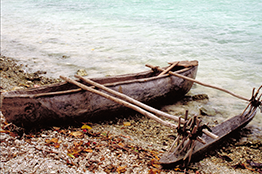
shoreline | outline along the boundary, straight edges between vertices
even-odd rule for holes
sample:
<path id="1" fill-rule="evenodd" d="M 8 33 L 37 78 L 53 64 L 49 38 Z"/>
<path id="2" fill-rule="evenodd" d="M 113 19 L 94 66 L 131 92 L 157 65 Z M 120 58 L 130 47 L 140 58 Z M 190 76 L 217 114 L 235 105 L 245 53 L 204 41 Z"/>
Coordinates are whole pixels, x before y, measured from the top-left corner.
<path id="1" fill-rule="evenodd" d="M 18 61 L 12 58 L 1 56 L 0 59 L 1 65 L 0 63 L 1 79 L 0 90 L 2 91 L 24 89 L 34 87 L 38 87 L 38 86 L 50 84 L 59 82 L 62 80 L 58 79 L 50 78 L 42 76 L 47 73 L 44 71 L 36 71 L 32 73 L 26 73 L 24 69 L 27 68 L 27 65 L 21 64 L 18 63 Z"/>
<path id="2" fill-rule="evenodd" d="M 143 171 L 145 173 L 151 172 L 172 173 L 176 173 L 174 169 L 169 170 L 161 168 L 157 162 L 158 155 L 152 155 L 152 152 L 157 154 L 162 153 L 163 149 L 168 150 L 173 139 L 167 136 L 176 134 L 167 128 L 163 128 L 158 124 L 140 115 L 130 117 L 102 123 L 89 123 L 92 131 L 86 133 L 80 128 L 84 125 L 77 127 L 68 127 L 67 129 L 57 128 L 51 128 L 36 132 L 26 134 L 22 132 L 20 137 L 15 135 L 15 127 L 9 126 L 1 120 L 1 150 L 3 150 L 0 169 L 6 172 L 12 172 L 12 166 L 19 164 L 21 170 L 25 170 L 25 172 L 41 172 L 36 167 L 43 168 L 51 158 L 53 168 L 46 168 L 46 172 L 64 172 L 67 170 L 74 173 L 83 173 L 88 171 L 105 172 L 119 172 L 124 171 L 123 173 Z M 234 137 L 223 143 L 223 148 L 216 150 L 210 155 L 199 162 L 193 163 L 189 166 L 189 172 L 194 172 L 207 173 L 214 172 L 221 173 L 221 170 L 226 173 L 232 173 L 236 172 L 243 173 L 253 173 L 248 169 L 240 169 L 242 164 L 246 163 L 246 160 L 251 160 L 257 163 L 262 163 L 262 154 L 258 153 L 262 151 L 262 137 L 261 139 L 262 130 L 250 125 L 243 129 Z M 1 56 L 0 61 L 1 65 L 0 69 L 1 73 L 1 91 L 20 89 L 59 82 L 61 80 L 48 78 L 41 76 L 45 72 L 25 73 L 23 69 L 26 65 L 18 65 L 16 60 L 14 59 Z M 174 104 L 163 107 L 162 110 L 174 114 L 183 114 L 186 108 L 192 107 L 192 105 L 198 105 L 194 109 L 205 105 L 207 101 L 187 101 L 185 99 Z M 79 153 L 77 157 L 68 155 L 70 151 L 74 152 L 82 148 L 92 148 L 87 152 Z M 145 151 L 151 155 L 143 159 L 137 158 L 136 151 L 140 152 Z M 105 149 L 100 149 L 94 144 L 89 147 L 82 145 L 91 141 L 95 142 Z M 98 164 L 97 160 L 93 159 L 93 163 L 85 159 L 94 157 L 101 160 L 102 164 Z M 108 139 L 111 135 L 117 144 L 117 149 L 110 145 L 113 139 Z M 20 160 L 25 160 L 32 165 L 30 169 L 26 169 L 26 165 Z M 33 162 L 36 158 L 44 164 L 42 166 Z M 22 153 L 18 153 L 21 149 L 20 145 L 25 146 Z M 123 122 L 129 122 L 131 126 L 125 126 Z M 73 132 L 78 132 L 79 135 L 70 134 Z M 213 120 L 212 117 L 206 120 Z M 132 158 L 133 161 L 127 160 Z M 122 168 L 117 167 L 122 165 Z M 214 169 L 219 167 L 221 169 Z M 111 166 L 110 168 L 105 166 Z"/>

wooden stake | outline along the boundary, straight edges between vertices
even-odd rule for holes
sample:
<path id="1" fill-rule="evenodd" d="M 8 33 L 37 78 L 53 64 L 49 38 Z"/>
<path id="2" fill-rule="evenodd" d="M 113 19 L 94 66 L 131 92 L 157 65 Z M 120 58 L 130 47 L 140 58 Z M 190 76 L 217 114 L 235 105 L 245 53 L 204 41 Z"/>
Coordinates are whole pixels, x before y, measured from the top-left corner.
<path id="1" fill-rule="evenodd" d="M 187 152 L 183 159 L 185 162 L 185 160 L 189 155 L 192 150 L 193 152 L 192 146 Z"/>
<path id="2" fill-rule="evenodd" d="M 206 134 L 208 136 L 214 139 L 216 139 L 220 137 L 212 133 L 206 129 L 203 129 L 202 132 Z"/>
<path id="3" fill-rule="evenodd" d="M 171 149 L 170 147 L 169 152 L 171 152 L 172 151 L 174 146 L 176 142 L 179 142 L 180 136 L 179 134 L 171 146 Z"/>
<path id="4" fill-rule="evenodd" d="M 262 84 L 258 89 L 255 95 L 254 94 L 255 99 L 259 93 L 259 92 L 262 87 Z M 260 97 L 259 96 L 259 98 L 260 98 Z M 259 100 L 259 99 L 258 98 L 258 100 Z"/>
<path id="5" fill-rule="evenodd" d="M 178 144 L 173 153 L 174 155 L 176 153 L 186 140 L 188 137 L 187 135 L 187 137 L 183 137 L 182 141 Z"/>
<path id="6" fill-rule="evenodd" d="M 206 141 L 200 137 L 199 136 L 195 139 L 197 140 L 203 144 L 206 144 Z"/>
<path id="7" fill-rule="evenodd" d="M 192 146 L 190 150 L 189 151 L 188 161 L 187 165 L 190 163 L 192 155 L 194 149 L 196 144 L 195 145 L 195 140 L 192 140 Z"/>
<path id="8" fill-rule="evenodd" d="M 186 142 L 185 146 L 177 153 L 180 153 L 184 150 L 190 145 L 192 140 L 190 139 Z"/>
<path id="9" fill-rule="evenodd" d="M 179 117 L 178 124 L 178 129 L 180 129 L 181 119 L 181 117 Z"/>

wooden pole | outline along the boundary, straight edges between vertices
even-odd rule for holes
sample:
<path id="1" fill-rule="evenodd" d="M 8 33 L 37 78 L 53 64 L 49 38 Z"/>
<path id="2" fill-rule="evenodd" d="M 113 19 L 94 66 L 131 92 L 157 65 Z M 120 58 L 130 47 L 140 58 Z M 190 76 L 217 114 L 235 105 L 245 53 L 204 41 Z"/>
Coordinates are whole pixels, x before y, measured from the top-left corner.
<path id="1" fill-rule="evenodd" d="M 175 116 L 169 114 L 156 109 L 143 103 L 128 96 L 124 94 L 117 91 L 111 89 L 102 85 L 91 80 L 78 75 L 75 75 L 75 77 L 76 77 L 87 83 L 88 83 L 96 87 L 104 90 L 108 92 L 117 96 L 118 97 L 138 106 L 159 116 L 165 117 L 166 118 L 171 119 L 177 122 L 179 121 L 179 117 Z M 181 123 L 184 123 L 184 119 L 181 118 Z"/>
<path id="2" fill-rule="evenodd" d="M 170 65 L 172 66 L 170 66 L 159 74 L 157 77 L 161 76 L 165 74 L 173 68 L 180 62 L 178 61 L 179 62 L 175 62 Z"/>
<path id="3" fill-rule="evenodd" d="M 212 133 L 206 129 L 203 129 L 202 132 L 206 134 L 208 136 L 214 139 L 218 139 L 216 138 L 220 137 Z"/>
<path id="4" fill-rule="evenodd" d="M 200 84 L 200 85 L 212 88 L 225 92 L 233 96 L 246 101 L 250 101 L 251 100 L 246 98 L 233 93 L 234 92 L 231 92 L 225 89 L 215 86 L 203 83 L 194 79 L 190 78 L 174 72 L 170 71 L 169 70 L 169 74 L 182 78 L 186 80 L 191 81 L 195 83 Z M 148 65 L 145 66 L 156 69 L 160 71 L 164 71 L 164 69 L 162 69 L 162 68 L 146 64 Z"/>
<path id="5" fill-rule="evenodd" d="M 115 102 L 124 106 L 132 109 L 154 120 L 163 125 L 170 127 L 174 129 L 178 128 L 177 127 L 176 125 L 169 122 L 165 121 L 146 111 L 137 106 L 125 101 L 109 95 L 105 93 L 104 93 L 92 88 L 80 83 L 72 79 L 62 76 L 60 76 L 60 78 L 68 82 L 76 85 L 83 89 L 93 93 L 97 94 Z"/>

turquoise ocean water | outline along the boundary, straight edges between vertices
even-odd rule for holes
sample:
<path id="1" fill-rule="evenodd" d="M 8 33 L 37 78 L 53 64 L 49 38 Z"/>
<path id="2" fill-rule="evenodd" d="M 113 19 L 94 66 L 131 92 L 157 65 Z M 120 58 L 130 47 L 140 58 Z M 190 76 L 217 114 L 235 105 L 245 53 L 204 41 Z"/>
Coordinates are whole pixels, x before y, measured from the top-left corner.
<path id="1" fill-rule="evenodd" d="M 91 0 L 1 0 L 1 55 L 9 56 L 31 65 L 32 70 L 40 69 L 48 72 L 48 76 L 58 77 L 60 75 L 73 76 L 78 69 L 85 69 L 90 77 L 95 77 L 136 72 L 146 70 L 145 64 L 167 66 L 166 62 L 181 60 L 199 60 L 199 68 L 197 79 L 203 82 L 225 88 L 249 99 L 253 87 L 258 88 L 262 83 L 262 0 L 222 0 L 212 1 L 200 0 L 196 1 L 190 0 Z M 207 93 L 210 98 L 210 105 L 216 109 L 228 111 L 227 117 L 240 113 L 244 108 L 246 103 L 227 94 L 197 85 L 193 87 L 192 93 Z M 255 123 L 262 124 L 262 114 L 256 114 Z"/>

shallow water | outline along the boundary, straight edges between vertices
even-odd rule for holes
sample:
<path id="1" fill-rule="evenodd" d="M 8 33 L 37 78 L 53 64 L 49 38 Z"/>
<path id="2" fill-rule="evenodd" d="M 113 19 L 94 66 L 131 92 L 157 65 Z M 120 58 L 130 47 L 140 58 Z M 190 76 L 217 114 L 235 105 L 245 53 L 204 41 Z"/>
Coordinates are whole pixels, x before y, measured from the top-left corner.
<path id="1" fill-rule="evenodd" d="M 131 0 L 124 0 L 116 2 L 111 0 L 98 1 L 84 0 L 55 0 L 51 1 L 37 0 L 1 0 L 2 7 L 1 18 L 2 22 L 1 39 L 1 54 L 18 59 L 32 67 L 29 71 L 39 69 L 47 71 L 49 76 L 56 77 L 60 75 L 73 76 L 78 69 L 85 69 L 90 77 L 94 77 L 127 73 L 143 71 L 147 69 L 143 64 L 150 64 L 164 66 L 169 62 L 180 60 L 198 60 L 200 64 L 197 79 L 204 82 L 225 88 L 249 99 L 253 87 L 258 88 L 262 83 L 262 48 L 262 2 L 256 1 L 244 0 L 240 2 L 235 0 L 222 0 L 209 2 L 205 1 L 177 0 L 173 1 L 169 0 L 162 1 L 156 0 L 149 1 Z M 241 113 L 247 103 L 218 91 L 197 85 L 192 88 L 191 94 L 204 93 L 209 94 L 210 100 L 209 105 L 220 111 L 226 112 L 225 118 Z M 253 122 L 262 125 L 262 114 L 258 113 Z"/>

